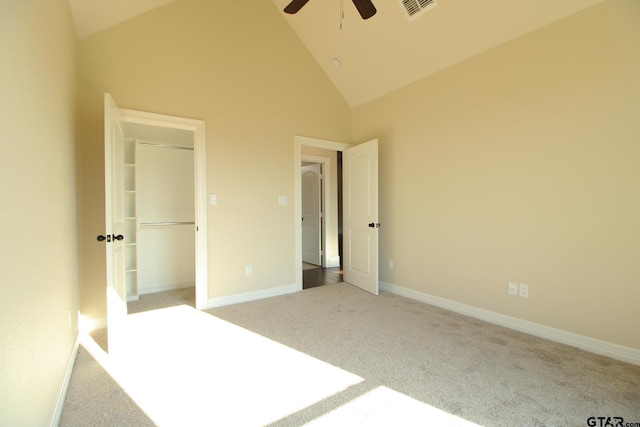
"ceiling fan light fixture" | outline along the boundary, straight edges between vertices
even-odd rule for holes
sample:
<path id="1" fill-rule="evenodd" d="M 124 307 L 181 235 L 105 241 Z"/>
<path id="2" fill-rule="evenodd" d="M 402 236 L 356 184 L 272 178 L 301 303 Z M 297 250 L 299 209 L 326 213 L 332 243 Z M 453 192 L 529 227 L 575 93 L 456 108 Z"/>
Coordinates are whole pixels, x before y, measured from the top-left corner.
<path id="1" fill-rule="evenodd" d="M 371 0 L 352 0 L 355 6 L 363 19 L 368 19 L 375 15 L 377 11 Z M 284 12 L 290 14 L 296 14 L 301 8 L 307 4 L 309 0 L 291 0 L 291 2 L 284 8 Z"/>
<path id="2" fill-rule="evenodd" d="M 284 12 L 290 14 L 294 14 L 298 12 L 309 0 L 293 0 L 285 7 Z"/>
<path id="3" fill-rule="evenodd" d="M 365 20 L 370 18 L 375 15 L 377 11 L 371 0 L 353 0 L 353 2 L 361 16 Z"/>

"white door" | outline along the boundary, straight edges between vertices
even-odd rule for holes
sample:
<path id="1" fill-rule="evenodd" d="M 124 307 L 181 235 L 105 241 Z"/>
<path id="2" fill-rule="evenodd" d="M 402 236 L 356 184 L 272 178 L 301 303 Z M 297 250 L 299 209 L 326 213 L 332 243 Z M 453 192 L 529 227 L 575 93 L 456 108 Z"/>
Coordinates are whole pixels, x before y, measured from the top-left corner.
<path id="1" fill-rule="evenodd" d="M 322 265 L 321 236 L 321 212 L 322 208 L 321 191 L 321 164 L 314 164 L 302 167 L 301 185 L 302 189 L 302 256 L 303 262 L 310 263 L 316 265 Z"/>
<path id="2" fill-rule="evenodd" d="M 378 221 L 378 140 L 376 139 L 343 151 L 343 189 L 344 265 L 344 281 L 352 284 L 375 295 L 379 294 L 378 257 L 378 229 L 380 225 Z"/>
<path id="3" fill-rule="evenodd" d="M 126 296 L 124 243 L 126 238 L 124 234 L 125 225 L 124 192 L 124 139 L 123 135 L 124 127 L 124 119 L 120 110 L 110 94 L 105 94 L 104 106 L 105 124 L 105 185 L 106 231 L 107 235 L 106 244 L 107 287 L 107 315 L 109 350 L 109 354 L 117 354 L 121 349 L 124 329 L 127 313 L 127 300 Z"/>

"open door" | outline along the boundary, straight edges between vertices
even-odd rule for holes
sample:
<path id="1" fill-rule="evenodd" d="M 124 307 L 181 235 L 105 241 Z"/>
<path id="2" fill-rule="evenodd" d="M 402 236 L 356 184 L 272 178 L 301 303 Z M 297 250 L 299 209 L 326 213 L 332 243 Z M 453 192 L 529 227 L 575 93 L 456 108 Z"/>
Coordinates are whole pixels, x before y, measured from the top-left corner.
<path id="1" fill-rule="evenodd" d="M 105 180 L 106 234 L 107 300 L 107 317 L 109 353 L 113 355 L 121 351 L 127 312 L 125 257 L 124 244 L 126 238 L 125 233 L 124 166 L 124 121 L 122 113 L 110 94 L 105 94 L 104 104 L 105 126 Z"/>
<path id="2" fill-rule="evenodd" d="M 352 284 L 375 295 L 379 294 L 378 253 L 378 229 L 380 225 L 378 221 L 378 140 L 376 139 L 347 149 L 343 153 L 343 179 L 344 277 L 344 281 Z"/>
<path id="3" fill-rule="evenodd" d="M 322 220 L 321 215 L 321 164 L 312 164 L 302 167 L 301 185 L 302 187 L 302 258 L 303 262 L 320 266 L 322 264 L 321 237 L 322 233 L 321 224 Z"/>

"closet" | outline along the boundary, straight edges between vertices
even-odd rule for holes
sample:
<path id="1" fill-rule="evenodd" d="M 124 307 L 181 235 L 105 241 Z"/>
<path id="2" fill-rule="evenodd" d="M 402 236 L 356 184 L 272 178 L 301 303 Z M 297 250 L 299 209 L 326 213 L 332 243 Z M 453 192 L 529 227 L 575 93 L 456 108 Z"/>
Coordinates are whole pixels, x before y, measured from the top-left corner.
<path id="1" fill-rule="evenodd" d="M 195 200 L 193 132 L 128 123 L 125 126 L 124 179 L 125 187 L 124 211 L 126 220 L 126 231 L 125 258 L 127 297 L 129 301 L 136 301 L 141 295 L 195 286 Z"/>

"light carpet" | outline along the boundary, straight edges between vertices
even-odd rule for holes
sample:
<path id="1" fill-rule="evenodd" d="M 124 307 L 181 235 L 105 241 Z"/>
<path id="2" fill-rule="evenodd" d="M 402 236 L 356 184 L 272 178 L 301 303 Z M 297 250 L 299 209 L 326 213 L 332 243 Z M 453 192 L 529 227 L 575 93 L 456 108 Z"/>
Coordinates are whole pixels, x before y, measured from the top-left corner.
<path id="1" fill-rule="evenodd" d="M 185 306 L 133 315 L 130 355 L 125 366 L 115 376 L 118 384 L 108 390 L 109 400 L 92 387 L 98 382 L 96 370 L 87 376 L 87 353 L 79 351 L 60 425 L 198 425 L 328 425 L 585 426 L 589 417 L 622 417 L 625 422 L 640 422 L 640 367 L 635 366 L 490 324 L 391 294 L 373 296 L 342 282 L 283 296 L 200 312 Z"/>

